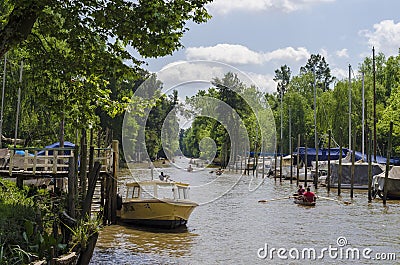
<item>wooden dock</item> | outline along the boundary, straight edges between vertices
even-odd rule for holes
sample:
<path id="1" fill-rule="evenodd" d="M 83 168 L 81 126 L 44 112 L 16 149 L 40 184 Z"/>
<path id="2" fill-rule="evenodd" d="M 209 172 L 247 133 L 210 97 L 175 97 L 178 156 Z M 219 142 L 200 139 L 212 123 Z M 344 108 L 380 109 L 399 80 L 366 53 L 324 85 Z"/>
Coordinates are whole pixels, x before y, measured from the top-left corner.
<path id="1" fill-rule="evenodd" d="M 49 182 L 52 190 L 67 193 L 69 202 L 68 213 L 71 217 L 76 217 L 76 208 L 77 198 L 85 212 L 90 214 L 93 205 L 99 205 L 103 210 L 102 215 L 105 223 L 116 223 L 117 180 L 118 158 L 118 141 L 113 141 L 112 147 L 104 148 L 97 148 L 91 147 L 87 150 L 80 150 L 78 146 L 73 147 L 55 148 L 10 148 L 7 153 L 0 161 L 0 177 L 16 181 L 18 187 L 22 188 L 24 185 L 28 185 L 39 179 L 47 187 Z M 99 194 L 101 198 L 94 198 L 94 193 Z M 100 189 L 100 191 L 95 192 L 95 189 Z"/>

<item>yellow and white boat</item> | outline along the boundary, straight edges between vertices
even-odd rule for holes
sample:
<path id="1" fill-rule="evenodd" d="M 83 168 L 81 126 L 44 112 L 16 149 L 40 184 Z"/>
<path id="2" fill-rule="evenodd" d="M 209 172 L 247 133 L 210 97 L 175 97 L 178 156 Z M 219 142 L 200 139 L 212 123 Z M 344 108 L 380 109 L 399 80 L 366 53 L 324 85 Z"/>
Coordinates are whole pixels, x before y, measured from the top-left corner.
<path id="1" fill-rule="evenodd" d="M 117 215 L 121 221 L 140 225 L 164 227 L 167 228 L 174 228 L 186 224 L 191 213 L 199 205 L 189 199 L 189 184 L 185 183 L 170 181 L 150 180 L 152 181 L 145 181 L 129 183 L 127 185 L 126 197 L 119 204 Z"/>

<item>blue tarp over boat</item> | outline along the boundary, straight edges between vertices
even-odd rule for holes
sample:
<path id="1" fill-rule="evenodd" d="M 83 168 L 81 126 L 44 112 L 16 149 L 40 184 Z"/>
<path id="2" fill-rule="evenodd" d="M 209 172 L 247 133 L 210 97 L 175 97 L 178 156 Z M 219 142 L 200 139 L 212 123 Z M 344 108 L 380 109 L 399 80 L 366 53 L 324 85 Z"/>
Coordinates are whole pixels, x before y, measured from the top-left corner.
<path id="1" fill-rule="evenodd" d="M 46 148 L 60 148 L 60 142 L 57 142 L 50 145 L 44 147 Z M 70 142 L 66 141 L 64 143 L 64 148 L 68 148 L 72 147 L 72 149 L 76 145 Z M 38 152 L 38 155 L 45 155 L 45 150 L 43 150 Z M 69 155 L 70 155 L 70 150 L 66 150 L 65 149 L 64 154 Z M 54 151 L 50 150 L 48 152 L 49 155 L 52 155 Z"/>
<path id="2" fill-rule="evenodd" d="M 316 149 L 314 148 L 307 148 L 307 162 L 308 166 L 311 166 L 311 161 L 315 161 L 316 159 Z M 329 149 L 327 148 L 322 148 L 318 150 L 318 160 L 321 161 L 327 161 L 328 159 L 328 155 Z M 338 160 L 340 155 L 340 148 L 331 148 L 330 151 L 330 159 L 333 160 Z M 298 152 L 300 156 L 302 161 L 305 161 L 305 147 L 300 147 L 297 152 L 297 148 L 293 155 L 296 156 Z M 364 160 L 361 152 L 355 151 L 355 159 L 356 161 L 361 160 L 367 161 L 367 155 L 364 155 Z M 385 164 L 386 162 L 386 157 L 378 156 L 376 158 L 376 162 L 380 164 Z M 400 158 L 394 158 L 390 159 L 390 164 L 395 165 L 400 165 Z M 342 148 L 342 158 L 346 157 L 347 153 L 352 150 L 350 150 L 346 148 Z M 372 159 L 374 160 L 373 156 Z"/>

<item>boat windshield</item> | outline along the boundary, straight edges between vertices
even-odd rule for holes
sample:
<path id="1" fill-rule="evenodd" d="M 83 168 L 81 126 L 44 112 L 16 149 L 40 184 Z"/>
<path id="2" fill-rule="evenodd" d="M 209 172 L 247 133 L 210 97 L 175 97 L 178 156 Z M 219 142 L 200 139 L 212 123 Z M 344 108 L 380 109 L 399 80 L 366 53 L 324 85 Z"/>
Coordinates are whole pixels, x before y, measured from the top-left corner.
<path id="1" fill-rule="evenodd" d="M 128 187 L 127 191 L 127 195 L 126 198 L 139 198 L 139 194 L 140 188 L 139 186 L 134 186 L 132 187 Z"/>
<path id="2" fill-rule="evenodd" d="M 177 199 L 186 199 L 190 198 L 188 196 L 188 191 L 187 187 L 183 187 L 179 186 L 176 188 L 178 188 Z"/>

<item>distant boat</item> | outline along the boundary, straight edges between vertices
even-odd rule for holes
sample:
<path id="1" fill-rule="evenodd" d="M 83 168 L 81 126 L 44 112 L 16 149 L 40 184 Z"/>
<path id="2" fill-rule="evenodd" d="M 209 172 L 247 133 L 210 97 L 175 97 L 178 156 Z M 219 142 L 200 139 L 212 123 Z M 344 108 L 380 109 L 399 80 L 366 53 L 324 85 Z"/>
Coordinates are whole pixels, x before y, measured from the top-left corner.
<path id="1" fill-rule="evenodd" d="M 140 225 L 170 228 L 175 228 L 186 224 L 192 212 L 199 204 L 189 200 L 189 184 L 180 182 L 154 180 L 150 181 L 135 182 L 126 184 L 127 189 L 125 198 L 123 200 L 119 195 L 117 215 L 122 222 Z"/>
<path id="2" fill-rule="evenodd" d="M 400 166 L 393 166 L 389 172 L 388 177 L 387 189 L 388 189 L 387 195 L 389 199 L 400 199 Z M 384 194 L 385 172 L 383 172 L 373 177 L 373 188 L 376 194 L 381 198 L 383 198 Z"/>

